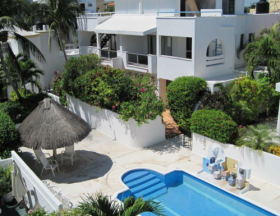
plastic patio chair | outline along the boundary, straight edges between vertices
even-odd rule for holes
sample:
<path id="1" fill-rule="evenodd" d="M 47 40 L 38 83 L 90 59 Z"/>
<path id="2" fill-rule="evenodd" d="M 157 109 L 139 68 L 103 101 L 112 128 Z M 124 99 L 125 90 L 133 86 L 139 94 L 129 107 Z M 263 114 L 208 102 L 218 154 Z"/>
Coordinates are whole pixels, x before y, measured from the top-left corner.
<path id="1" fill-rule="evenodd" d="M 46 155 L 44 156 L 49 155 L 47 156 L 51 157 L 49 153 L 44 153 L 41 148 L 39 149 L 34 149 L 35 157 L 36 155 L 35 168 L 37 163 L 41 163 L 40 159 L 41 155 Z"/>
<path id="2" fill-rule="evenodd" d="M 59 173 L 60 172 L 58 164 L 56 160 L 47 160 L 45 156 L 46 155 L 41 155 L 40 158 L 41 164 L 42 162 L 43 168 L 41 173 L 41 177 L 42 175 L 44 170 L 51 170 L 55 178 L 54 170 L 57 169 L 58 169 Z M 54 162 L 54 164 L 50 164 L 50 162 Z"/>
<path id="3" fill-rule="evenodd" d="M 66 158 L 71 159 L 71 165 L 73 165 L 73 157 L 75 156 L 77 159 L 77 156 L 74 149 L 74 145 L 69 146 L 65 147 L 65 151 L 62 151 L 61 154 L 61 162 L 63 165 L 63 159 Z"/>

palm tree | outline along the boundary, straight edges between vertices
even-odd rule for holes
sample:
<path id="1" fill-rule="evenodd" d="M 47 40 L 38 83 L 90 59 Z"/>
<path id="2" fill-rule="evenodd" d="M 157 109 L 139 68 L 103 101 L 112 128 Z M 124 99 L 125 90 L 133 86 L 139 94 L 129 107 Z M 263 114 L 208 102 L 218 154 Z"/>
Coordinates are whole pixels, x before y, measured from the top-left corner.
<path id="1" fill-rule="evenodd" d="M 164 215 L 162 208 L 159 203 L 149 200 L 146 201 L 141 198 L 136 199 L 133 197 L 128 198 L 124 201 L 123 205 L 115 200 L 111 200 L 108 196 L 104 196 L 100 193 L 98 193 L 94 196 L 88 196 L 85 198 L 83 198 L 83 202 L 79 203 L 78 209 L 80 209 L 83 215 L 100 216 L 136 216 L 140 214 L 145 212 L 149 212 L 159 216 Z"/>
<path id="2" fill-rule="evenodd" d="M 84 13 L 84 12 L 80 6 L 78 0 L 45 0 L 41 6 L 39 12 L 42 16 L 45 22 L 45 23 L 49 24 L 50 28 L 49 41 L 49 49 L 51 49 L 51 38 L 52 33 L 57 37 L 59 44 L 60 48 L 64 55 L 65 61 L 67 61 L 67 57 L 63 43 L 62 37 L 69 37 L 70 32 L 74 35 L 76 34 L 77 22 L 76 17 Z"/>
<path id="3" fill-rule="evenodd" d="M 28 56 L 20 53 L 16 57 L 18 61 L 20 68 L 20 70 L 18 70 L 18 74 L 21 86 L 23 87 L 25 91 L 24 91 L 26 95 L 26 86 L 29 82 L 32 86 L 36 86 L 41 92 L 41 86 L 40 82 L 38 82 L 39 77 L 40 79 L 40 75 L 44 75 L 44 73 L 41 69 L 37 68 L 37 66 L 34 61 L 28 58 Z"/>
<path id="4" fill-rule="evenodd" d="M 262 151 L 268 151 L 270 146 L 274 146 L 278 144 L 278 139 L 279 141 L 280 136 L 276 135 L 276 131 L 271 130 L 271 127 L 268 125 L 262 125 L 260 124 L 256 126 L 258 127 L 252 126 L 248 126 L 248 130 L 246 131 L 244 135 L 239 138 L 236 143 L 239 146 L 246 146 L 252 149 Z"/>
<path id="5" fill-rule="evenodd" d="M 274 73 L 277 71 L 276 68 L 279 63 L 280 56 L 279 45 L 280 33 L 278 29 L 278 24 L 274 26 L 273 27 L 273 28 L 269 30 L 268 29 L 264 29 L 259 37 L 255 38 L 257 39 L 251 43 L 247 44 L 245 50 L 243 57 L 246 64 L 246 68 L 252 78 L 254 78 L 253 74 L 256 67 L 260 65 L 267 66 L 268 73 L 269 77 L 271 77 L 273 71 Z"/>
<path id="6" fill-rule="evenodd" d="M 8 71 L 4 58 L 4 53 L 7 53 L 13 60 L 14 58 L 15 67 L 19 69 L 20 66 L 18 64 L 15 56 L 8 42 L 8 34 L 12 36 L 17 40 L 19 44 L 28 48 L 32 53 L 36 57 L 41 61 L 45 61 L 44 57 L 38 48 L 30 41 L 16 32 L 20 29 L 24 29 L 28 30 L 27 25 L 23 22 L 30 12 L 30 6 L 26 1 L 22 0 L 2 0 L 0 10 L 0 59 L 3 70 L 10 84 L 21 101 L 21 97 L 16 86 L 11 77 Z"/>

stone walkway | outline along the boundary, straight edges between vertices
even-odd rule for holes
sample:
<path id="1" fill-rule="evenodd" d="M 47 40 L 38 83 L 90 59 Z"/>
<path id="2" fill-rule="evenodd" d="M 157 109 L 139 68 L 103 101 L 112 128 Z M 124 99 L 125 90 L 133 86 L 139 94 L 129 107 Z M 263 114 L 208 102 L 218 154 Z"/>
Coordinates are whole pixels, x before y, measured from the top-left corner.
<path id="1" fill-rule="evenodd" d="M 155 170 L 164 174 L 175 169 L 180 169 L 195 175 L 205 180 L 221 187 L 235 194 L 239 195 L 240 191 L 235 188 L 229 186 L 227 182 L 216 180 L 210 175 L 206 173 L 197 174 L 198 171 L 202 169 L 202 157 L 193 153 L 188 149 L 183 146 L 182 137 L 175 137 L 153 147 L 144 149 L 138 149 L 130 148 L 113 140 L 100 132 L 93 130 L 89 136 L 81 142 L 75 146 L 78 159 L 74 161 L 74 166 L 71 166 L 70 161 L 65 161 L 64 165 L 60 165 L 61 173 L 56 172 L 55 179 L 50 172 L 44 173 L 41 179 L 46 179 L 50 180 L 52 184 L 61 188 L 64 195 L 70 199 L 75 206 L 81 200 L 81 196 L 88 194 L 93 194 L 97 192 L 102 192 L 107 195 L 114 196 L 119 192 L 127 188 L 121 181 L 121 176 L 130 169 L 139 168 L 146 168 Z M 254 186 L 254 190 L 248 192 L 241 196 L 277 211 L 280 213 L 280 188 L 272 185 L 259 179 L 253 177 L 248 181 Z M 40 164 L 35 168 L 33 153 L 31 149 L 22 148 L 24 160 L 39 177 L 42 167 Z M 60 149 L 57 160 L 59 161 L 59 157 Z"/>

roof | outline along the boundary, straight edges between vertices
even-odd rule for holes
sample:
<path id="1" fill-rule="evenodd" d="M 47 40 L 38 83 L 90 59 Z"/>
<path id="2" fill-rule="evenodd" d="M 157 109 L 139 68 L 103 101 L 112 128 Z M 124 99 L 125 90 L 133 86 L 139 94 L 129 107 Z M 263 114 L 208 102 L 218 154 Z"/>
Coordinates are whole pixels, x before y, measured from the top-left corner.
<path id="1" fill-rule="evenodd" d="M 96 27 L 95 31 L 99 33 L 111 34 L 130 35 L 135 35 L 142 36 L 150 34 L 156 32 L 156 16 L 138 15 L 114 15 L 109 19 L 102 23 Z"/>

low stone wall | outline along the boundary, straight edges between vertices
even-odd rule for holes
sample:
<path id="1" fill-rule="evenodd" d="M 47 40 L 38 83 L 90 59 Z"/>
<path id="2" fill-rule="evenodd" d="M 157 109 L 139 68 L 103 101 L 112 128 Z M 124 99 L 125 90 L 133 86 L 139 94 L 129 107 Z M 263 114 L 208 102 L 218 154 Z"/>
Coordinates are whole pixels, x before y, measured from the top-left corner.
<path id="1" fill-rule="evenodd" d="M 69 95 L 67 95 L 67 99 L 69 103 L 68 109 L 78 115 L 88 123 L 92 128 L 102 132 L 113 139 L 117 140 L 119 142 L 131 147 L 141 148 L 148 147 L 161 142 L 165 140 L 165 126 L 162 122 L 162 118 L 159 116 L 154 120 L 149 120 L 149 124 L 144 124 L 139 127 L 134 119 L 130 119 L 128 122 L 124 122 L 120 117 L 120 115 L 109 110 L 103 109 L 99 109 L 84 102 Z M 55 101 L 59 102 L 59 97 L 53 94 L 49 94 Z"/>
<path id="2" fill-rule="evenodd" d="M 280 187 L 280 174 L 279 170 L 280 164 L 280 157 L 274 155 L 266 152 L 261 153 L 257 151 L 251 149 L 247 147 L 238 147 L 234 145 L 230 144 L 223 144 L 219 142 L 204 136 L 197 134 L 193 133 L 193 144 L 192 151 L 207 158 L 209 147 L 215 144 L 220 145 L 224 151 L 225 157 L 229 157 L 241 162 L 243 166 L 251 168 L 251 175 L 252 175 Z"/>

